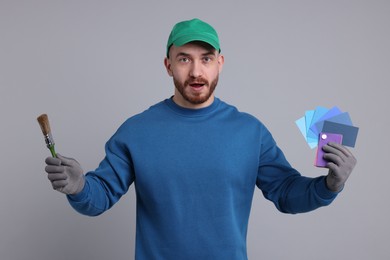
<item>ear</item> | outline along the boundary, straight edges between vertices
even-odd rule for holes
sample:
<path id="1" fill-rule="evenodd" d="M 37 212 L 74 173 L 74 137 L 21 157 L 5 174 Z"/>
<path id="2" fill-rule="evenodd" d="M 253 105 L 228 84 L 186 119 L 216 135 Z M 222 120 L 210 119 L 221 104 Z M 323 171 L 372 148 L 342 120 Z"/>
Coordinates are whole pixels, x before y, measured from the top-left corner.
<path id="1" fill-rule="evenodd" d="M 219 55 L 218 58 L 219 72 L 220 74 L 222 71 L 222 70 L 224 63 L 224 57 L 223 55 Z"/>
<path id="2" fill-rule="evenodd" d="M 169 58 L 166 57 L 164 60 L 164 64 L 167 71 L 168 75 L 172 77 L 173 75 L 171 68 L 171 63 L 169 59 Z"/>

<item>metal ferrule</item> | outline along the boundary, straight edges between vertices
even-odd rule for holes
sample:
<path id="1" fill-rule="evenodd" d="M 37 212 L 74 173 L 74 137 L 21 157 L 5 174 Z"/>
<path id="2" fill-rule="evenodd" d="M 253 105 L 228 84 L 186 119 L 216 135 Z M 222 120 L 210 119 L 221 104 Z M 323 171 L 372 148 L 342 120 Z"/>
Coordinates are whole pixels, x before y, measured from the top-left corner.
<path id="1" fill-rule="evenodd" d="M 44 135 L 44 137 L 47 147 L 49 148 L 53 146 L 54 146 L 55 142 L 54 144 L 54 140 L 51 133 Z"/>

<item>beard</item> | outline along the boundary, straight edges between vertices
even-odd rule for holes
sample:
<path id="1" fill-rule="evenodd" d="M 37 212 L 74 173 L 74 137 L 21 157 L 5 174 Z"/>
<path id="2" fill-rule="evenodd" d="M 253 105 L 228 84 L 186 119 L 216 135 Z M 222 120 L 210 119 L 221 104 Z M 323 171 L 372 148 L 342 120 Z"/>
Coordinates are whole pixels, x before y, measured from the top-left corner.
<path id="1" fill-rule="evenodd" d="M 211 82 L 208 81 L 202 78 L 198 79 L 193 79 L 184 81 L 184 83 L 179 82 L 174 76 L 173 78 L 174 84 L 176 88 L 186 101 L 187 101 L 192 104 L 197 105 L 201 104 L 205 102 L 210 98 L 214 91 L 218 83 L 219 78 L 218 74 L 217 77 Z M 195 82 L 204 84 L 203 88 L 206 88 L 207 92 L 205 93 L 192 93 L 190 89 L 192 87 L 189 85 Z"/>

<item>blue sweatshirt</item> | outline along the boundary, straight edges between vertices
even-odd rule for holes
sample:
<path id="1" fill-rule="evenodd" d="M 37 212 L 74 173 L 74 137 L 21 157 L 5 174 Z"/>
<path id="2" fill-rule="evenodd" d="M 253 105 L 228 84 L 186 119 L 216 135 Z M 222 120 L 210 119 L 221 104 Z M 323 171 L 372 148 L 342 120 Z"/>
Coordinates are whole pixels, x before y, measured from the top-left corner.
<path id="1" fill-rule="evenodd" d="M 193 259 L 234 260 L 247 259 L 246 242 L 248 222 L 254 190 L 257 185 L 268 200 L 272 201 L 280 212 L 291 213 L 306 212 L 330 204 L 337 194 L 327 190 L 324 176 L 313 178 L 303 177 L 289 164 L 267 129 L 260 121 L 248 114 L 240 112 L 234 107 L 216 98 L 209 107 L 198 109 L 188 109 L 177 106 L 172 99 L 167 99 L 128 119 L 107 142 L 105 148 L 106 156 L 97 169 L 86 174 L 86 185 L 78 195 L 68 196 L 69 203 L 80 213 L 92 216 L 98 215 L 109 209 L 127 192 L 130 185 L 134 182 L 137 200 L 136 243 L 136 259 L 148 259 L 189 260 Z"/>

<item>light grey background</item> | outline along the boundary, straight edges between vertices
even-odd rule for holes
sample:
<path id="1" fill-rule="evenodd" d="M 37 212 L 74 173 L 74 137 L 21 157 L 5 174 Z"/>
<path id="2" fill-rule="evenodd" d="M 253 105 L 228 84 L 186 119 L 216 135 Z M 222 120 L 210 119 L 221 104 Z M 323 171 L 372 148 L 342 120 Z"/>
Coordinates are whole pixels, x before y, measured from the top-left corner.
<path id="1" fill-rule="evenodd" d="M 389 140 L 388 91 L 390 80 L 390 1 L 383 0 L 351 1 L 193 1 L 67 0 L 0 0 L 0 109 L 1 121 L 0 256 L 1 260 L 44 259 L 132 259 L 134 254 L 135 220 L 135 200 L 134 187 L 112 209 L 101 216 L 93 218 L 80 215 L 69 206 L 64 196 L 52 190 L 44 172 L 44 159 L 49 155 L 35 117 L 48 112 L 58 152 L 78 159 L 86 171 L 96 168 L 103 156 L 104 144 L 125 119 L 172 95 L 174 87 L 163 66 L 166 40 L 173 25 L 178 21 L 198 17 L 212 24 L 219 32 L 225 65 L 216 94 L 220 98 L 257 117 L 266 124 L 291 163 L 306 176 L 319 176 L 327 172 L 312 166 L 315 152 L 309 149 L 294 122 L 307 110 L 320 106 L 330 107 L 339 106 L 341 110 L 350 112 L 354 125 L 361 127 L 356 147 L 351 149 L 358 159 L 358 164 L 344 190 L 332 205 L 307 214 L 283 215 L 256 190 L 248 232 L 248 259 L 390 259 L 389 194 Z"/>

